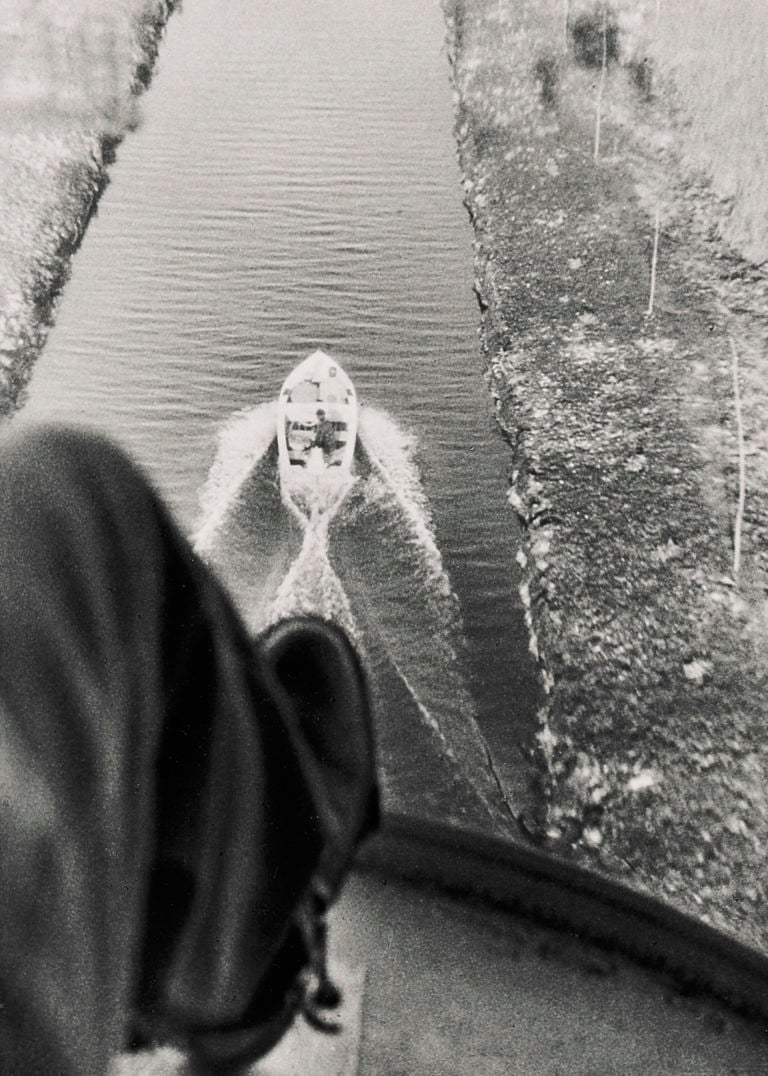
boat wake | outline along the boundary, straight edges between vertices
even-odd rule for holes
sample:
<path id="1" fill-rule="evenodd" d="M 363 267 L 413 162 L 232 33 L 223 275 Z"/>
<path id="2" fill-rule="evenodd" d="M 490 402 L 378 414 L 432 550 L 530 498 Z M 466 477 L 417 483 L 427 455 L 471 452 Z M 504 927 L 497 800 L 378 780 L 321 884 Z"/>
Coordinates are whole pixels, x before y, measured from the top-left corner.
<path id="1" fill-rule="evenodd" d="M 274 437 L 276 405 L 273 401 L 249 409 L 236 412 L 220 433 L 217 454 L 200 496 L 201 522 L 193 539 L 196 550 L 204 556 L 211 551 L 231 509 L 238 501 L 243 485 L 255 470 L 269 448 Z"/>
<path id="2" fill-rule="evenodd" d="M 350 485 L 307 488 L 290 497 L 281 491 L 277 476 L 275 436 L 276 406 L 271 402 L 235 413 L 220 433 L 217 455 L 200 496 L 201 521 L 193 538 L 195 550 L 213 565 L 224 579 L 249 630 L 255 635 L 271 624 L 292 615 L 315 614 L 337 622 L 355 637 L 354 623 L 344 591 L 330 563 L 328 552 L 328 529 Z"/>
<path id="3" fill-rule="evenodd" d="M 299 553 L 279 587 L 274 599 L 265 611 L 265 624 L 270 624 L 294 615 L 315 614 L 337 622 L 360 644 L 351 608 L 341 583 L 331 565 L 329 550 L 329 530 L 334 517 L 354 481 L 353 479 L 341 487 L 304 491 L 299 505 L 294 496 L 283 494 L 283 503 L 303 531 L 303 540 Z"/>
<path id="4" fill-rule="evenodd" d="M 368 669 L 378 717 L 380 749 L 393 763 L 384 785 L 399 808 L 423 795 L 424 805 L 451 817 L 451 806 L 427 802 L 433 773 L 424 774 L 424 759 L 437 751 L 474 791 L 473 803 L 502 826 L 509 812 L 476 720 L 475 705 L 463 677 L 463 637 L 460 610 L 437 545 L 418 468 L 416 443 L 383 411 L 361 407 L 355 474 L 341 489 L 306 491 L 300 505 L 279 490 L 274 405 L 264 404 L 236 414 L 221 432 L 218 452 L 201 496 L 202 520 L 194 539 L 197 551 L 211 562 L 228 587 L 250 631 L 256 634 L 272 623 L 293 615 L 314 614 L 340 624 L 354 641 Z M 457 813 L 460 797 L 443 782 L 443 793 Z M 413 773 L 404 772 L 402 755 L 413 757 Z"/>

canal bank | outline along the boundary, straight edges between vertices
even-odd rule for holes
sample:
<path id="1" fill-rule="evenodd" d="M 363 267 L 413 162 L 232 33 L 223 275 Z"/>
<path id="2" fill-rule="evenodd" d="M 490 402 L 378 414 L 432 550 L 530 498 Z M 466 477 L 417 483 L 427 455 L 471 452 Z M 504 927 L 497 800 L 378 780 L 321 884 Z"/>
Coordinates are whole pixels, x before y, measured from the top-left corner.
<path id="1" fill-rule="evenodd" d="M 31 4 L 14 0 L 4 8 L 0 42 L 2 73 L 0 77 L 0 387 L 0 415 L 10 415 L 21 403 L 35 362 L 45 342 L 57 298 L 67 278 L 70 260 L 79 244 L 107 180 L 107 173 L 120 139 L 139 122 L 137 98 L 150 79 L 161 34 L 174 0 L 112 0 L 108 4 L 79 0 L 62 8 L 54 3 Z"/>
<path id="2" fill-rule="evenodd" d="M 545 805 L 530 829 L 543 844 L 647 890 L 764 948 L 768 937 L 763 850 L 768 840 L 767 757 L 762 744 L 766 693 L 764 523 L 766 515 L 765 393 L 763 387 L 766 275 L 733 246 L 745 206 L 727 200 L 688 152 L 690 123 L 661 46 L 652 53 L 638 7 L 634 23 L 617 10 L 574 4 L 500 4 L 495 0 L 458 0 L 448 5 L 459 149 L 476 246 L 476 272 L 485 359 L 498 416 L 515 452 L 509 495 L 523 525 L 523 593 L 546 700 L 539 712 L 538 760 L 544 774 Z M 759 258 L 760 236 L 752 232 L 744 250 Z"/>

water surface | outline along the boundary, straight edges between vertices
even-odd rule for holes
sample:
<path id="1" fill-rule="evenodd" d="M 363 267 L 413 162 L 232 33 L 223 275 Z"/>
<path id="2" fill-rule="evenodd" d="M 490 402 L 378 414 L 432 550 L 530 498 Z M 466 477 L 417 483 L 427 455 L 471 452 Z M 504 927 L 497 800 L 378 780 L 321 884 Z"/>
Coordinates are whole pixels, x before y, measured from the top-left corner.
<path id="1" fill-rule="evenodd" d="M 358 485 L 315 553 L 338 581 L 314 599 L 335 616 L 345 601 L 361 645 L 381 674 L 389 710 L 413 713 L 436 730 L 471 728 L 475 716 L 490 742 L 499 770 L 520 788 L 525 772 L 520 745 L 530 739 L 532 680 L 517 589 L 515 523 L 505 498 L 510 455 L 494 423 L 481 369 L 472 283 L 472 234 L 461 201 L 442 13 L 437 3 L 412 0 L 287 0 L 279 7 L 253 0 L 194 0 L 172 17 L 151 89 L 143 100 L 144 123 L 119 149 L 111 181 L 73 268 L 45 354 L 39 361 L 23 418 L 55 417 L 96 425 L 123 441 L 144 465 L 190 534 L 209 519 L 208 548 L 247 614 L 271 608 L 305 541 L 280 504 L 263 452 L 273 419 L 269 406 L 289 368 L 317 345 L 339 356 L 367 410 L 368 446 L 381 466 Z M 453 737 L 453 752 L 471 755 L 478 745 L 461 734 Z"/>

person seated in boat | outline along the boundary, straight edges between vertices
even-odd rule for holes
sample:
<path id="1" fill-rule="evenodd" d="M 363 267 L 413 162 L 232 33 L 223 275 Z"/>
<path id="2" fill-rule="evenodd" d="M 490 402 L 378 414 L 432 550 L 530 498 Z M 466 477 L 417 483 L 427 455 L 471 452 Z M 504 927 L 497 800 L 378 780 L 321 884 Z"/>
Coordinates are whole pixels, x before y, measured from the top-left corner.
<path id="1" fill-rule="evenodd" d="M 0 1073 L 103 1076 L 125 1046 L 160 1041 L 185 1046 L 194 1072 L 239 1072 L 273 1048 L 297 1013 L 324 1031 L 339 997 L 323 968 L 324 911 L 336 896 L 360 840 L 376 823 L 378 805 L 371 714 L 363 669 L 344 632 L 319 618 L 292 618 L 252 639 L 213 570 L 198 557 L 138 468 L 109 441 L 81 431 L 45 427 L 0 434 L 0 779 L 3 801 L 0 817 Z"/>
<path id="2" fill-rule="evenodd" d="M 322 449 L 324 458 L 327 462 L 331 457 L 337 446 L 337 441 L 336 432 L 333 424 L 327 419 L 325 409 L 319 408 L 316 413 L 317 417 L 317 424 L 313 443 L 313 447 L 318 447 Z"/>

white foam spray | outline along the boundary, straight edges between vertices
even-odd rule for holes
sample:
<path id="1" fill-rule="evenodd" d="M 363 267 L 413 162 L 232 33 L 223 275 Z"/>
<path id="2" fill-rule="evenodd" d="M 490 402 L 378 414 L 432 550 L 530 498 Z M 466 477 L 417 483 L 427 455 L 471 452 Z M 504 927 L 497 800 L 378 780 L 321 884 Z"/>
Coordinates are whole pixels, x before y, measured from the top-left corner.
<path id="1" fill-rule="evenodd" d="M 384 480 L 387 493 L 394 496 L 412 535 L 423 551 L 425 564 L 431 580 L 445 597 L 453 593 L 435 540 L 429 507 L 415 460 L 416 439 L 401 429 L 388 414 L 375 408 L 366 407 L 361 410 L 359 421 L 359 436 L 374 469 Z"/>
<path id="2" fill-rule="evenodd" d="M 328 545 L 328 533 L 331 520 L 339 504 L 338 493 L 332 490 L 323 510 L 316 508 L 307 516 L 299 514 L 305 528 L 301 550 L 291 565 L 266 615 L 266 624 L 274 623 L 287 617 L 304 614 L 315 614 L 334 621 L 344 628 L 360 649 L 361 642 L 350 605 L 341 582 L 330 564 Z"/>
<path id="3" fill-rule="evenodd" d="M 417 442 L 382 411 L 365 407 L 360 416 L 359 435 L 373 472 L 365 483 L 365 498 L 369 506 L 375 502 L 395 506 L 415 555 L 410 567 L 414 574 L 402 582 L 414 594 L 407 611 L 400 600 L 394 629 L 386 632 L 388 657 L 417 707 L 422 722 L 432 731 L 445 755 L 465 774 L 488 813 L 502 828 L 511 811 L 475 714 L 475 705 L 463 677 L 455 646 L 463 638 L 460 608 L 436 542 L 431 516 L 416 459 Z M 418 631 L 420 638 L 409 638 L 409 632 Z M 439 699 L 439 718 L 433 712 Z"/>
<path id="4" fill-rule="evenodd" d="M 464 774 L 491 814 L 498 818 L 504 802 L 458 661 L 455 645 L 461 640 L 460 609 L 436 542 L 429 509 L 416 460 L 416 441 L 383 412 L 366 406 L 360 413 L 359 435 L 364 457 L 358 478 L 332 487 L 307 485 L 291 495 L 281 489 L 284 520 L 286 543 L 298 528 L 302 544 L 269 599 L 247 578 L 239 579 L 235 560 L 231 565 L 245 623 L 254 634 L 286 617 L 309 614 L 336 622 L 351 636 L 365 663 L 367 645 L 380 649 L 406 688 L 424 725 L 430 729 L 445 756 Z M 259 497 L 258 487 L 245 485 L 265 456 L 275 437 L 276 405 L 269 402 L 234 414 L 221 432 L 215 461 L 200 497 L 202 519 L 195 536 L 195 548 L 213 561 L 224 552 L 228 521 L 245 496 Z M 365 529 L 346 548 L 347 562 L 341 557 L 343 579 L 348 568 L 358 577 L 349 595 L 330 558 L 334 542 L 332 522 L 338 520 L 337 538 L 354 536 L 358 513 L 374 528 L 370 538 L 377 546 L 355 546 Z M 367 562 L 375 547 L 376 586 Z M 356 621 L 355 608 L 363 615 L 364 632 Z M 256 501 L 248 510 L 259 512 Z"/>
<path id="5" fill-rule="evenodd" d="M 193 537 L 194 548 L 202 555 L 209 554 L 215 543 L 216 538 L 232 508 L 237 502 L 242 486 L 266 452 L 275 437 L 276 423 L 276 403 L 271 401 L 235 413 L 220 432 L 216 457 L 200 495 L 201 521 Z"/>

